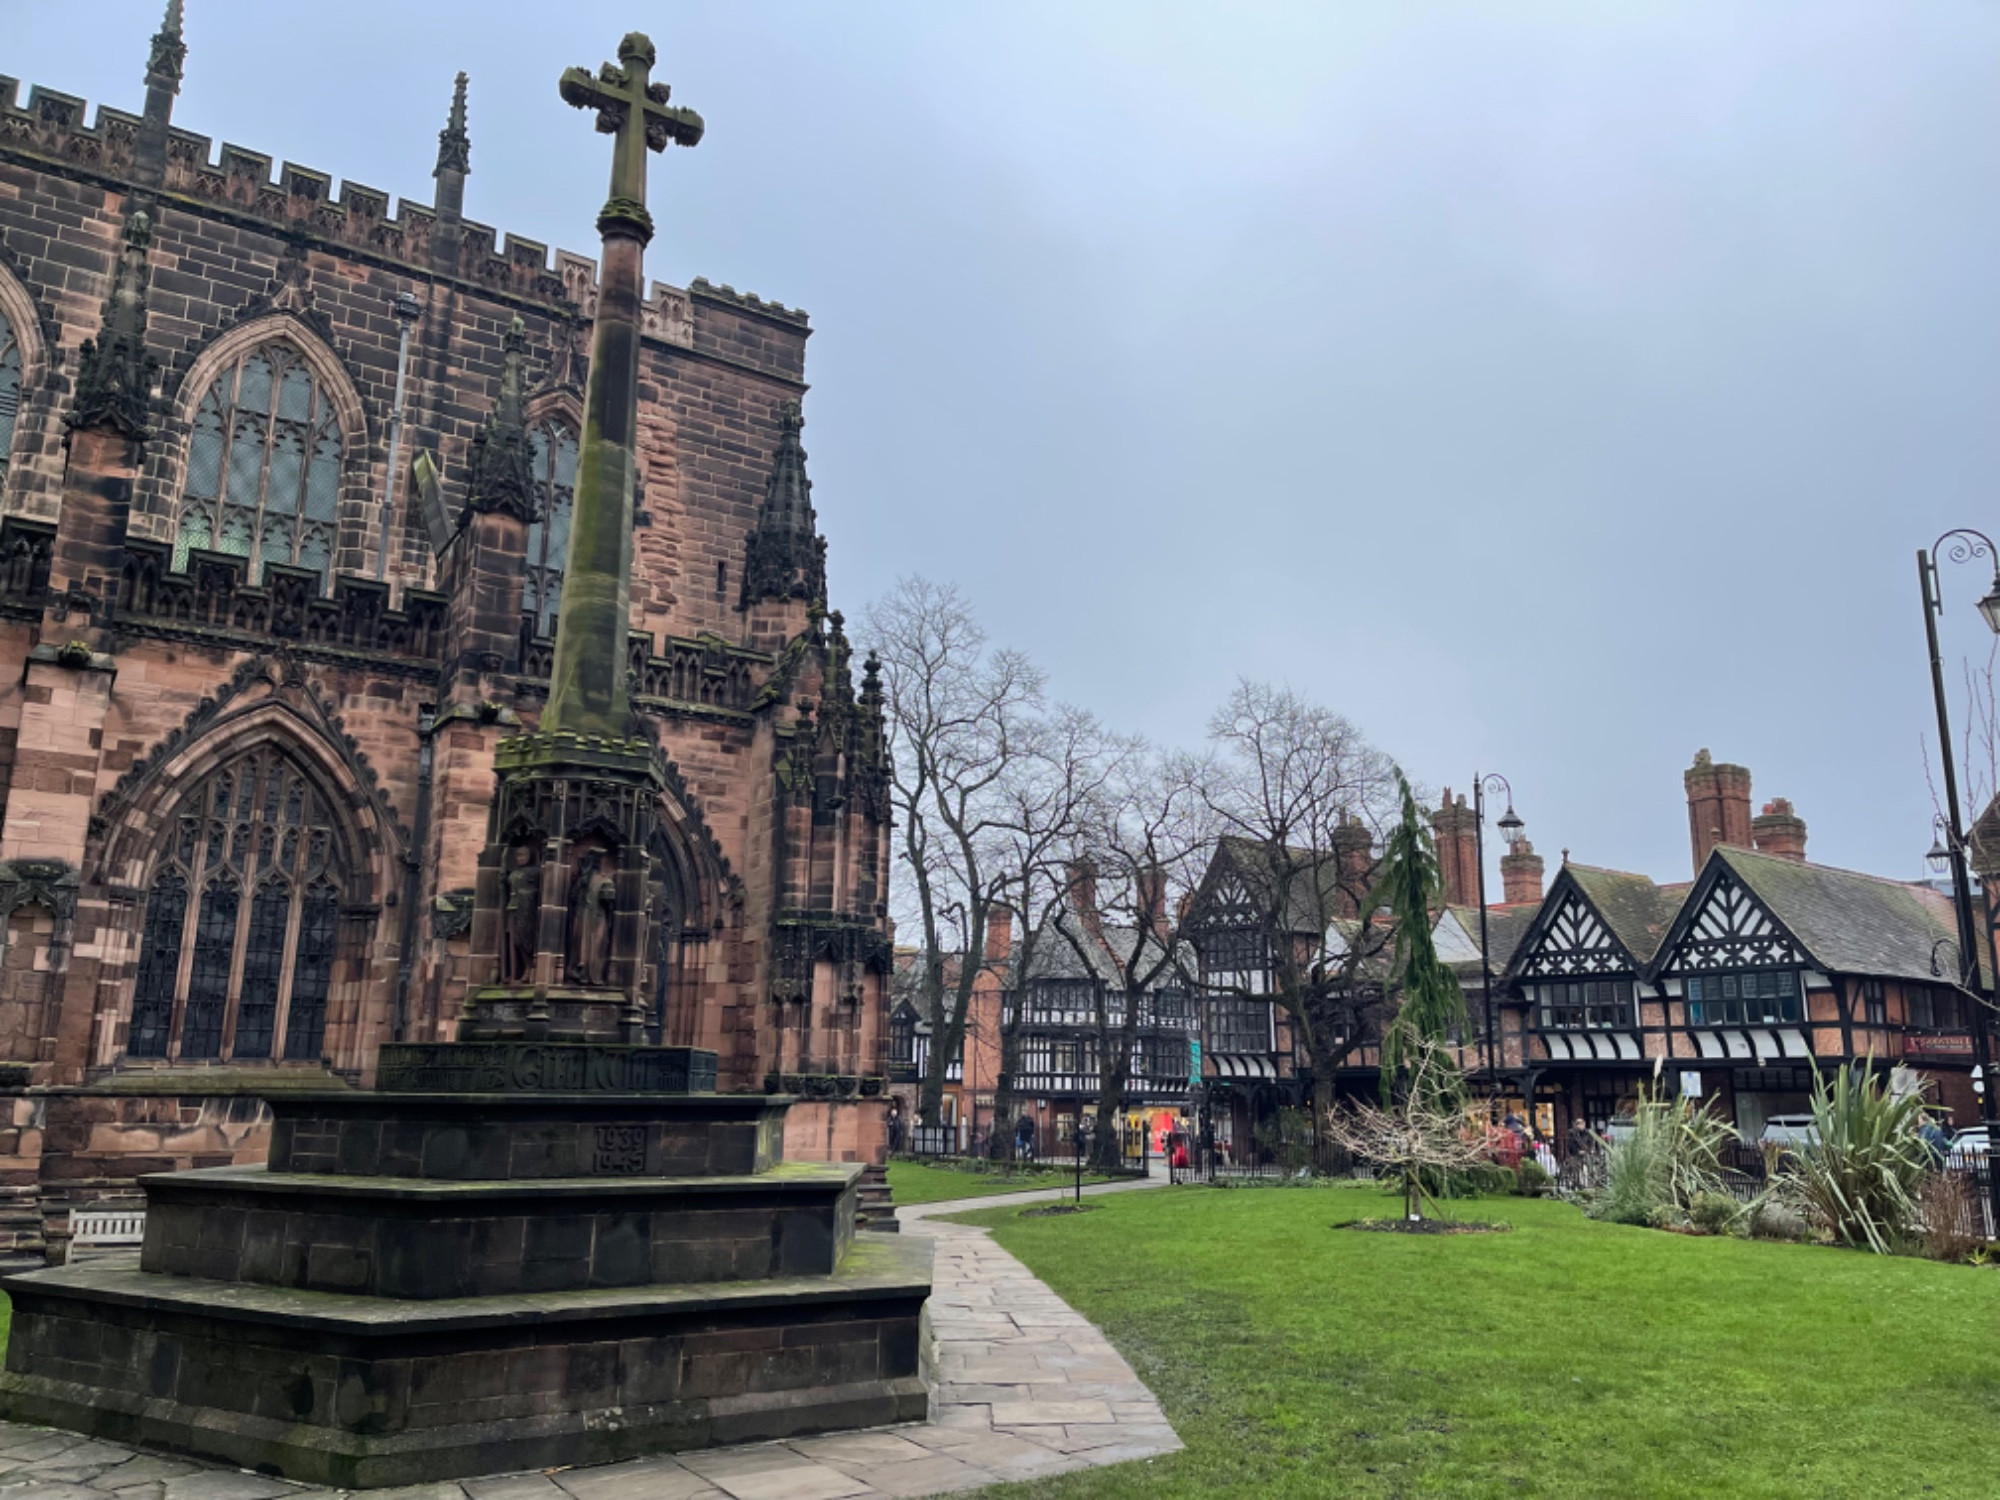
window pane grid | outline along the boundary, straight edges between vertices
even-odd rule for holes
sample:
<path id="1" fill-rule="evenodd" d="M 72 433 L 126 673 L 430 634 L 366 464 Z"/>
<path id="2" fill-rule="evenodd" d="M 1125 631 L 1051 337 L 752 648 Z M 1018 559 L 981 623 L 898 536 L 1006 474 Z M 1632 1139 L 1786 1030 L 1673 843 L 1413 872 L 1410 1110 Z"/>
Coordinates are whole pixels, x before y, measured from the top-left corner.
<path id="1" fill-rule="evenodd" d="M 1633 983 L 1629 978 L 1552 983 L 1537 986 L 1540 1005 L 1540 1027 L 1545 1030 L 1628 1028 L 1636 1024 Z"/>
<path id="2" fill-rule="evenodd" d="M 1743 1025 L 1797 1023 L 1804 1018 L 1797 973 L 1787 970 L 1714 975 L 1691 976 L 1686 980 L 1687 1016 L 1689 1025 Z"/>
<path id="3" fill-rule="evenodd" d="M 17 418 L 23 369 L 20 345 L 10 322 L 4 315 L 0 315 L 0 475 L 4 475 L 8 466 Z"/>
<path id="4" fill-rule="evenodd" d="M 190 548 L 213 550 L 248 560 L 250 582 L 263 582 L 267 563 L 297 565 L 318 571 L 323 585 L 330 571 L 337 511 L 340 440 L 330 401 L 292 348 L 280 343 L 257 350 L 220 375 L 202 401 L 193 423 L 174 558 L 175 569 L 185 570 Z"/>
<path id="5" fill-rule="evenodd" d="M 530 435 L 535 495 L 540 518 L 529 526 L 524 611 L 531 617 L 536 636 L 554 635 L 571 524 L 578 453 L 578 438 L 564 425 L 551 421 L 538 425 Z"/>
<path id="6" fill-rule="evenodd" d="M 295 763 L 269 748 L 252 751 L 221 769 L 188 794 L 174 820 L 150 891 L 125 1053 L 136 1058 L 269 1060 L 279 1049 L 287 1059 L 310 1061 L 321 1056 L 338 933 L 339 887 L 328 808 Z"/>

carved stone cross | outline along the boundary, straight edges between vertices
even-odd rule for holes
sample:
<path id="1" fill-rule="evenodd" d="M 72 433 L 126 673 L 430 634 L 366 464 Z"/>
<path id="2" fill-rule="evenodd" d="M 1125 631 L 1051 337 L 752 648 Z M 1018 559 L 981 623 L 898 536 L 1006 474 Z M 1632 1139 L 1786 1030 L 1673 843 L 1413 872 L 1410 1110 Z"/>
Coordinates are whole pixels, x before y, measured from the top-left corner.
<path id="1" fill-rule="evenodd" d="M 699 142 L 705 129 L 700 115 L 691 109 L 669 105 L 669 86 L 648 81 L 657 56 L 649 37 L 635 31 L 624 36 L 618 50 L 620 66 L 604 63 L 595 76 L 580 66 L 565 70 L 559 85 L 562 98 L 573 107 L 597 109 L 597 130 L 616 136 L 609 197 L 596 226 L 603 235 L 624 227 L 646 244 L 654 231 L 646 206 L 646 151 L 663 151 L 670 141 L 691 147 Z"/>

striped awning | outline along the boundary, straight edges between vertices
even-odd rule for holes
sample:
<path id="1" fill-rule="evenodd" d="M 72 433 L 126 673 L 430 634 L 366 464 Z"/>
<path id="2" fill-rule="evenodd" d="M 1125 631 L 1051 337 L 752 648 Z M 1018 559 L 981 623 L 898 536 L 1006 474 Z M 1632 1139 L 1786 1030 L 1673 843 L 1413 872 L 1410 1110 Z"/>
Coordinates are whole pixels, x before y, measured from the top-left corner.
<path id="1" fill-rule="evenodd" d="M 1275 1061 L 1268 1056 L 1260 1054 L 1241 1054 L 1209 1053 L 1207 1058 L 1215 1064 L 1215 1076 L 1226 1079 L 1274 1079 L 1278 1076 Z"/>
<path id="2" fill-rule="evenodd" d="M 1787 1059 L 1809 1059 L 1813 1053 L 1803 1031 L 1789 1028 L 1700 1029 L 1690 1033 L 1703 1060 L 1739 1061 L 1756 1065 Z"/>
<path id="3" fill-rule="evenodd" d="M 1643 1061 L 1643 1056 L 1636 1034 L 1603 1030 L 1599 1032 L 1542 1033 L 1550 1058 L 1559 1061 Z"/>

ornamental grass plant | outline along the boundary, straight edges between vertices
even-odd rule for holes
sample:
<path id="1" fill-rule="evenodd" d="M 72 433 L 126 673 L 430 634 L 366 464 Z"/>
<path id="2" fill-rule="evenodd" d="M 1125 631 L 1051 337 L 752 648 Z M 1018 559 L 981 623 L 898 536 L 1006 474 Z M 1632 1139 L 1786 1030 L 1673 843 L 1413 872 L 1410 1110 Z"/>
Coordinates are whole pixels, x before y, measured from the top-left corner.
<path id="1" fill-rule="evenodd" d="M 1734 1137 L 1733 1127 L 1706 1108 L 1685 1097 L 1672 1100 L 1641 1096 L 1630 1133 L 1607 1147 L 1604 1186 L 1587 1208 L 1592 1217 L 1612 1222 L 1659 1227 L 1687 1222 L 1689 1207 L 1705 1195 L 1726 1193 L 1721 1170 L 1721 1151 Z"/>
<path id="2" fill-rule="evenodd" d="M 1839 1243 L 1886 1255 L 1909 1247 L 1918 1235 L 1921 1218 L 1917 1196 L 1930 1163 L 1918 1133 L 1925 1102 L 1915 1093 L 1896 1096 L 1870 1067 L 1856 1066 L 1837 1069 L 1830 1077 L 1816 1073 L 1812 1107 L 1815 1139 L 1799 1144 L 1786 1184 L 1812 1218 Z"/>

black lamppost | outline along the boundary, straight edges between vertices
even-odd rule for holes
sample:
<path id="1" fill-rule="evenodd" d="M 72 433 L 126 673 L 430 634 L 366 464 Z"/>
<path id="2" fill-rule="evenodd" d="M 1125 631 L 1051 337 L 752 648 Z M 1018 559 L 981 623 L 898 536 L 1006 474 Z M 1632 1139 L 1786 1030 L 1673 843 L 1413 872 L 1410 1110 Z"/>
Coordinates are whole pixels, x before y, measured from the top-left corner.
<path id="1" fill-rule="evenodd" d="M 1496 823 L 1511 854 L 1518 846 L 1525 825 L 1512 806 L 1511 786 L 1502 774 L 1492 773 L 1484 776 L 1474 773 L 1475 835 L 1483 991 L 1485 1066 L 1492 1097 L 1497 1099 L 1499 1087 L 1493 995 L 1493 977 L 1490 962 L 1484 853 L 1483 848 L 1484 800 L 1488 782 L 1506 793 L 1506 809 Z"/>
<path id="2" fill-rule="evenodd" d="M 1936 622 L 1943 609 L 1935 556 L 1950 541 L 1949 559 L 1959 563 L 1982 557 L 1995 559 L 1994 585 L 1977 606 L 1991 629 L 2000 635 L 2000 555 L 1991 539 L 1977 531 L 1961 528 L 1943 534 L 1928 552 L 1920 550 L 1917 555 L 1938 728 L 1940 756 L 1944 786 L 1943 849 L 1953 882 L 1953 899 L 1959 933 L 1960 987 L 1975 998 L 1972 1034 L 1981 1117 L 1992 1140 L 1995 1116 L 1986 1007 L 1981 983 L 1977 922 L 1973 909 Z M 1996 1223 L 2000 1223 L 2000 1172 L 1994 1172 L 1989 1183 Z M 1994 936 L 1989 918 L 1986 940 L 1990 963 L 1993 959 Z"/>

